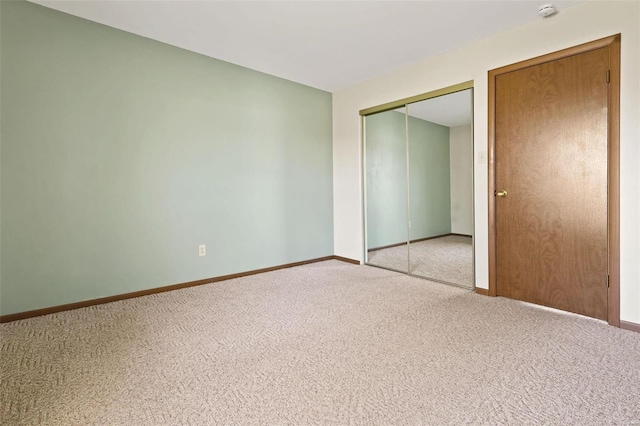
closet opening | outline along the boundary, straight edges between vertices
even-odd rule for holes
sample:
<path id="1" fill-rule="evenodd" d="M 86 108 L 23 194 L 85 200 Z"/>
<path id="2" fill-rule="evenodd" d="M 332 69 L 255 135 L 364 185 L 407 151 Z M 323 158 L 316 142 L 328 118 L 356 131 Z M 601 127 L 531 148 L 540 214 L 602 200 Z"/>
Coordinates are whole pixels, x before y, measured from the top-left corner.
<path id="1" fill-rule="evenodd" d="M 475 289 L 474 264 L 473 136 L 473 82 L 468 82 L 361 111 L 363 135 L 363 170 L 364 254 L 365 264 L 470 289 Z"/>

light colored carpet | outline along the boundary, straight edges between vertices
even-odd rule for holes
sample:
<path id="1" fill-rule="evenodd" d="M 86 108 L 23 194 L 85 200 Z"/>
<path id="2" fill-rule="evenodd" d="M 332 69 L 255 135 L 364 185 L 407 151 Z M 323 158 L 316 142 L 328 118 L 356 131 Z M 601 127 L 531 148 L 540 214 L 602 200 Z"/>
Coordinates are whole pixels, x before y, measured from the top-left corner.
<path id="1" fill-rule="evenodd" d="M 371 267 L 331 261 L 0 325 L 2 425 L 162 425 L 325 424 L 348 425 L 430 424 L 434 425 L 497 424 L 627 425 L 640 423 L 640 334 L 618 329 L 592 319 L 534 307 L 514 300 L 481 296 L 465 290 Z"/>
<path id="2" fill-rule="evenodd" d="M 410 244 L 411 274 L 456 284 L 470 288 L 474 286 L 472 238 L 463 236 L 452 235 L 441 237 Z M 376 265 L 403 271 L 407 271 L 407 246 L 403 245 L 369 252 L 369 264 Z"/>

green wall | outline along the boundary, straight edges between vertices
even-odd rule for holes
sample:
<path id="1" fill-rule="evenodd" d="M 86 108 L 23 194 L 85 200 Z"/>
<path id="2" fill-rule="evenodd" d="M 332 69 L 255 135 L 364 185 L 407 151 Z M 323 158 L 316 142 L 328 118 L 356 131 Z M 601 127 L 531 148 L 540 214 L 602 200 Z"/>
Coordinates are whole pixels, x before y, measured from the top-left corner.
<path id="1" fill-rule="evenodd" d="M 389 111 L 365 117 L 366 139 L 367 240 L 368 248 L 374 248 L 399 243 L 407 240 L 406 146 L 406 129 L 404 112 Z M 449 138 L 449 128 L 410 116 L 408 122 L 409 147 L 411 240 L 451 233 Z"/>
<path id="2" fill-rule="evenodd" d="M 365 117 L 366 149 L 365 157 L 366 161 L 366 216 L 367 248 L 371 249 L 401 242 L 407 240 L 407 198 L 406 175 L 407 171 L 406 158 L 406 135 L 405 114 L 393 111 L 388 111 Z"/>
<path id="3" fill-rule="evenodd" d="M 413 117 L 409 117 L 409 132 L 410 184 L 411 240 L 451 233 L 450 169 L 450 128 Z"/>
<path id="4" fill-rule="evenodd" d="M 331 94 L 180 49 L 25 2 L 1 2 L 1 243 L 1 311 L 2 315 L 304 260 L 333 254 Z M 207 257 L 198 257 L 197 245 L 207 244 Z"/>

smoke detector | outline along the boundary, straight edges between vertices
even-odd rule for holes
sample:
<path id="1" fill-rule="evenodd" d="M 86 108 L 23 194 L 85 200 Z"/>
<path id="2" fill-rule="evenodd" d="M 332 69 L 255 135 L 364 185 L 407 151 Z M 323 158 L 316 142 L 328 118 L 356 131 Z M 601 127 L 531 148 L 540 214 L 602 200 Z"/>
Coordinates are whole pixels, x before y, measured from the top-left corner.
<path id="1" fill-rule="evenodd" d="M 554 5 L 550 3 L 544 5 L 540 7 L 538 11 L 538 15 L 542 17 L 547 17 L 556 13 L 557 11 Z"/>

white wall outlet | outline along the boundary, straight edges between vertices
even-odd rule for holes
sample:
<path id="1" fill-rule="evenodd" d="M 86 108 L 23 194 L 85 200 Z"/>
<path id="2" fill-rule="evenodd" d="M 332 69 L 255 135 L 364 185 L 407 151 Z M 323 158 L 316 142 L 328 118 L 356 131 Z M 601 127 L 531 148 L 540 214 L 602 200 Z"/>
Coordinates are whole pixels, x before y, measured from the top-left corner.
<path id="1" fill-rule="evenodd" d="M 206 245 L 199 245 L 198 248 L 198 252 L 199 256 L 206 256 Z"/>
<path id="2" fill-rule="evenodd" d="M 478 162 L 480 164 L 486 164 L 487 162 L 487 151 L 479 151 Z"/>

